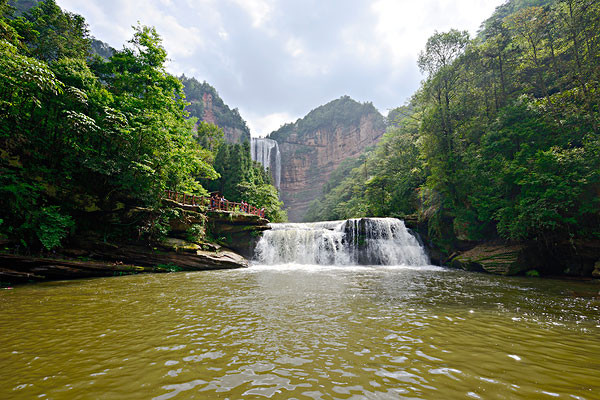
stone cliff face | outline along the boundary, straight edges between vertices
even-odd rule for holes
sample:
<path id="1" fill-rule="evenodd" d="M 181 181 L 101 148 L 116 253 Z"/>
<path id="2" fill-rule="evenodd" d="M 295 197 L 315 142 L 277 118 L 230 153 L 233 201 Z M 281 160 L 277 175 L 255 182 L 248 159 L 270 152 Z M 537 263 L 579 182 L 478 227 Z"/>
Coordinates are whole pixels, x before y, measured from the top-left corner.
<path id="1" fill-rule="evenodd" d="M 183 75 L 180 79 L 184 85 L 184 91 L 186 95 L 186 100 L 191 103 L 187 109 L 191 116 L 197 118 L 202 121 L 216 125 L 222 129 L 224 133 L 224 139 L 230 143 L 242 143 L 246 141 L 250 142 L 250 132 L 248 127 L 236 108 L 232 109 L 224 103 L 214 87 L 205 82 L 201 83 L 194 78 L 188 78 Z"/>
<path id="2" fill-rule="evenodd" d="M 319 196 L 330 175 L 344 159 L 360 155 L 367 147 L 375 144 L 381 137 L 385 130 L 384 117 L 370 104 L 361 104 L 345 97 L 312 111 L 304 119 L 298 120 L 295 124 L 282 127 L 279 131 L 272 133 L 270 137 L 278 141 L 281 153 L 281 179 L 280 194 L 288 213 L 289 220 L 293 222 L 302 221 L 311 201 Z M 344 112 L 349 117 L 344 119 Z"/>
<path id="3" fill-rule="evenodd" d="M 225 140 L 229 143 L 242 143 L 250 140 L 250 135 L 249 131 L 241 117 L 237 114 L 238 117 L 234 124 L 227 120 L 230 119 L 235 119 L 236 115 L 235 116 L 236 111 L 230 110 L 223 107 L 216 106 L 213 102 L 213 95 L 209 92 L 205 92 L 202 97 L 202 102 L 203 114 L 200 119 L 205 122 L 219 126 L 223 131 Z M 221 116 L 225 113 L 230 115 Z"/>
<path id="4" fill-rule="evenodd" d="M 15 7 L 16 11 L 17 11 L 18 15 L 21 15 L 25 12 L 37 5 L 41 0 L 10 0 L 9 3 L 11 6 Z"/>

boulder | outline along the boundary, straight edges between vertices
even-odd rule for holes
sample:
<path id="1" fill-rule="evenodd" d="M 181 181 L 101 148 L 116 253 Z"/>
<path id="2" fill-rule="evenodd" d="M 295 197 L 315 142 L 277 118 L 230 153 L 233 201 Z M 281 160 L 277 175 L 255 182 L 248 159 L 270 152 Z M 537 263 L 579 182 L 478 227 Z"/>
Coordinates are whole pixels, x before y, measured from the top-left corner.
<path id="1" fill-rule="evenodd" d="M 208 219 L 207 226 L 211 236 L 236 252 L 250 259 L 253 257 L 254 250 L 262 232 L 269 229 L 268 220 L 255 215 L 242 213 L 235 213 L 216 210 L 207 213 Z"/>
<path id="2" fill-rule="evenodd" d="M 448 266 L 462 269 L 470 271 L 483 271 L 494 274 L 501 275 L 516 275 L 537 267 L 536 258 L 531 256 L 531 252 L 528 246 L 523 244 L 491 244 L 487 243 L 478 245 L 470 250 L 460 253 L 448 262 Z"/>
<path id="3" fill-rule="evenodd" d="M 138 265 L 125 264 L 121 262 L 71 260 L 51 258 L 35 257 L 5 254 L 0 254 L 0 281 L 7 283 L 24 283 L 34 281 L 78 279 L 85 278 L 135 274 L 149 272 L 170 272 L 167 269 L 155 266 L 149 266 L 145 267 Z"/>
<path id="4" fill-rule="evenodd" d="M 231 269 L 248 267 L 248 261 L 240 255 L 228 249 L 219 248 L 215 251 L 205 250 L 200 245 L 173 238 L 169 238 L 156 248 L 143 245 L 127 245 L 116 247 L 103 245 L 99 243 L 92 252 L 92 256 L 99 259 L 110 260 L 144 266 L 174 266 L 176 270 L 186 270 L 191 271 L 217 269 Z"/>
<path id="5" fill-rule="evenodd" d="M 194 225 L 198 225 L 203 227 L 206 221 L 205 215 L 201 213 L 182 209 L 179 217 L 170 219 L 169 222 L 169 229 L 170 233 L 185 234 L 191 230 Z"/>

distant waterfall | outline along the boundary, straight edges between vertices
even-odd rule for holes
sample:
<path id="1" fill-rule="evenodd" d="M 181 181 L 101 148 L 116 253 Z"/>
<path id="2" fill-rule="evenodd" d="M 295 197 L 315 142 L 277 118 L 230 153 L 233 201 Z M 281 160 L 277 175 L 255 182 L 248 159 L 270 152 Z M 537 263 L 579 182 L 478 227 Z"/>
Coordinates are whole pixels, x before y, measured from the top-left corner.
<path id="1" fill-rule="evenodd" d="M 271 172 L 275 186 L 279 189 L 281 180 L 281 156 L 277 142 L 271 139 L 263 138 L 252 138 L 251 143 L 251 156 L 252 160 L 260 162 L 265 169 L 269 168 Z"/>
<path id="2" fill-rule="evenodd" d="M 308 223 L 293 223 L 271 224 L 271 230 L 264 232 L 255 250 L 255 257 L 258 262 L 264 264 L 285 264 L 290 263 L 303 264 L 338 265 L 429 265 L 429 260 L 417 238 L 410 233 L 401 220 L 390 218 L 364 218 L 339 221 Z"/>

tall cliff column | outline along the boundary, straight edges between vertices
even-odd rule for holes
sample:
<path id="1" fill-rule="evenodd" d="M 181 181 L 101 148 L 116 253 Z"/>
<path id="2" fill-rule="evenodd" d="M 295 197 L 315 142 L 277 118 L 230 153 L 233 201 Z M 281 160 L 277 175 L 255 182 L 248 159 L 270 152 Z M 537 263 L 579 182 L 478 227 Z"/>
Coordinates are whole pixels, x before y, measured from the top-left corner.
<path id="1" fill-rule="evenodd" d="M 367 147 L 377 143 L 385 131 L 384 118 L 371 103 L 360 104 L 346 96 L 331 102 L 312 111 L 305 117 L 292 124 L 285 125 L 269 136 L 278 142 L 281 153 L 281 176 L 280 195 L 285 205 L 289 220 L 293 222 L 302 222 L 311 201 L 320 195 L 324 184 L 328 181 L 330 175 L 344 159 L 359 156 Z"/>

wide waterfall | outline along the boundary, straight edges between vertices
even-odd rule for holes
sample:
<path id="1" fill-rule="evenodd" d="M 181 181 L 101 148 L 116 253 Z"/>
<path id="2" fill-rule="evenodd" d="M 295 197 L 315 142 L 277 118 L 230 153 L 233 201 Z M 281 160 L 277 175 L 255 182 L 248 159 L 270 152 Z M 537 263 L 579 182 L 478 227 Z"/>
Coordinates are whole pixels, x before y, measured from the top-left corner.
<path id="1" fill-rule="evenodd" d="M 390 218 L 364 218 L 351 220 L 310 223 L 289 223 L 271 224 L 271 230 L 266 231 L 258 243 L 255 252 L 256 262 L 263 264 L 286 264 L 290 263 L 303 264 L 334 265 L 429 265 L 429 259 L 416 237 L 410 233 L 401 220 Z"/>
<path id="2" fill-rule="evenodd" d="M 260 162 L 266 170 L 268 168 L 271 172 L 275 187 L 279 188 L 281 180 L 281 156 L 278 144 L 275 140 L 264 138 L 252 138 L 251 143 L 251 156 L 252 160 Z"/>

